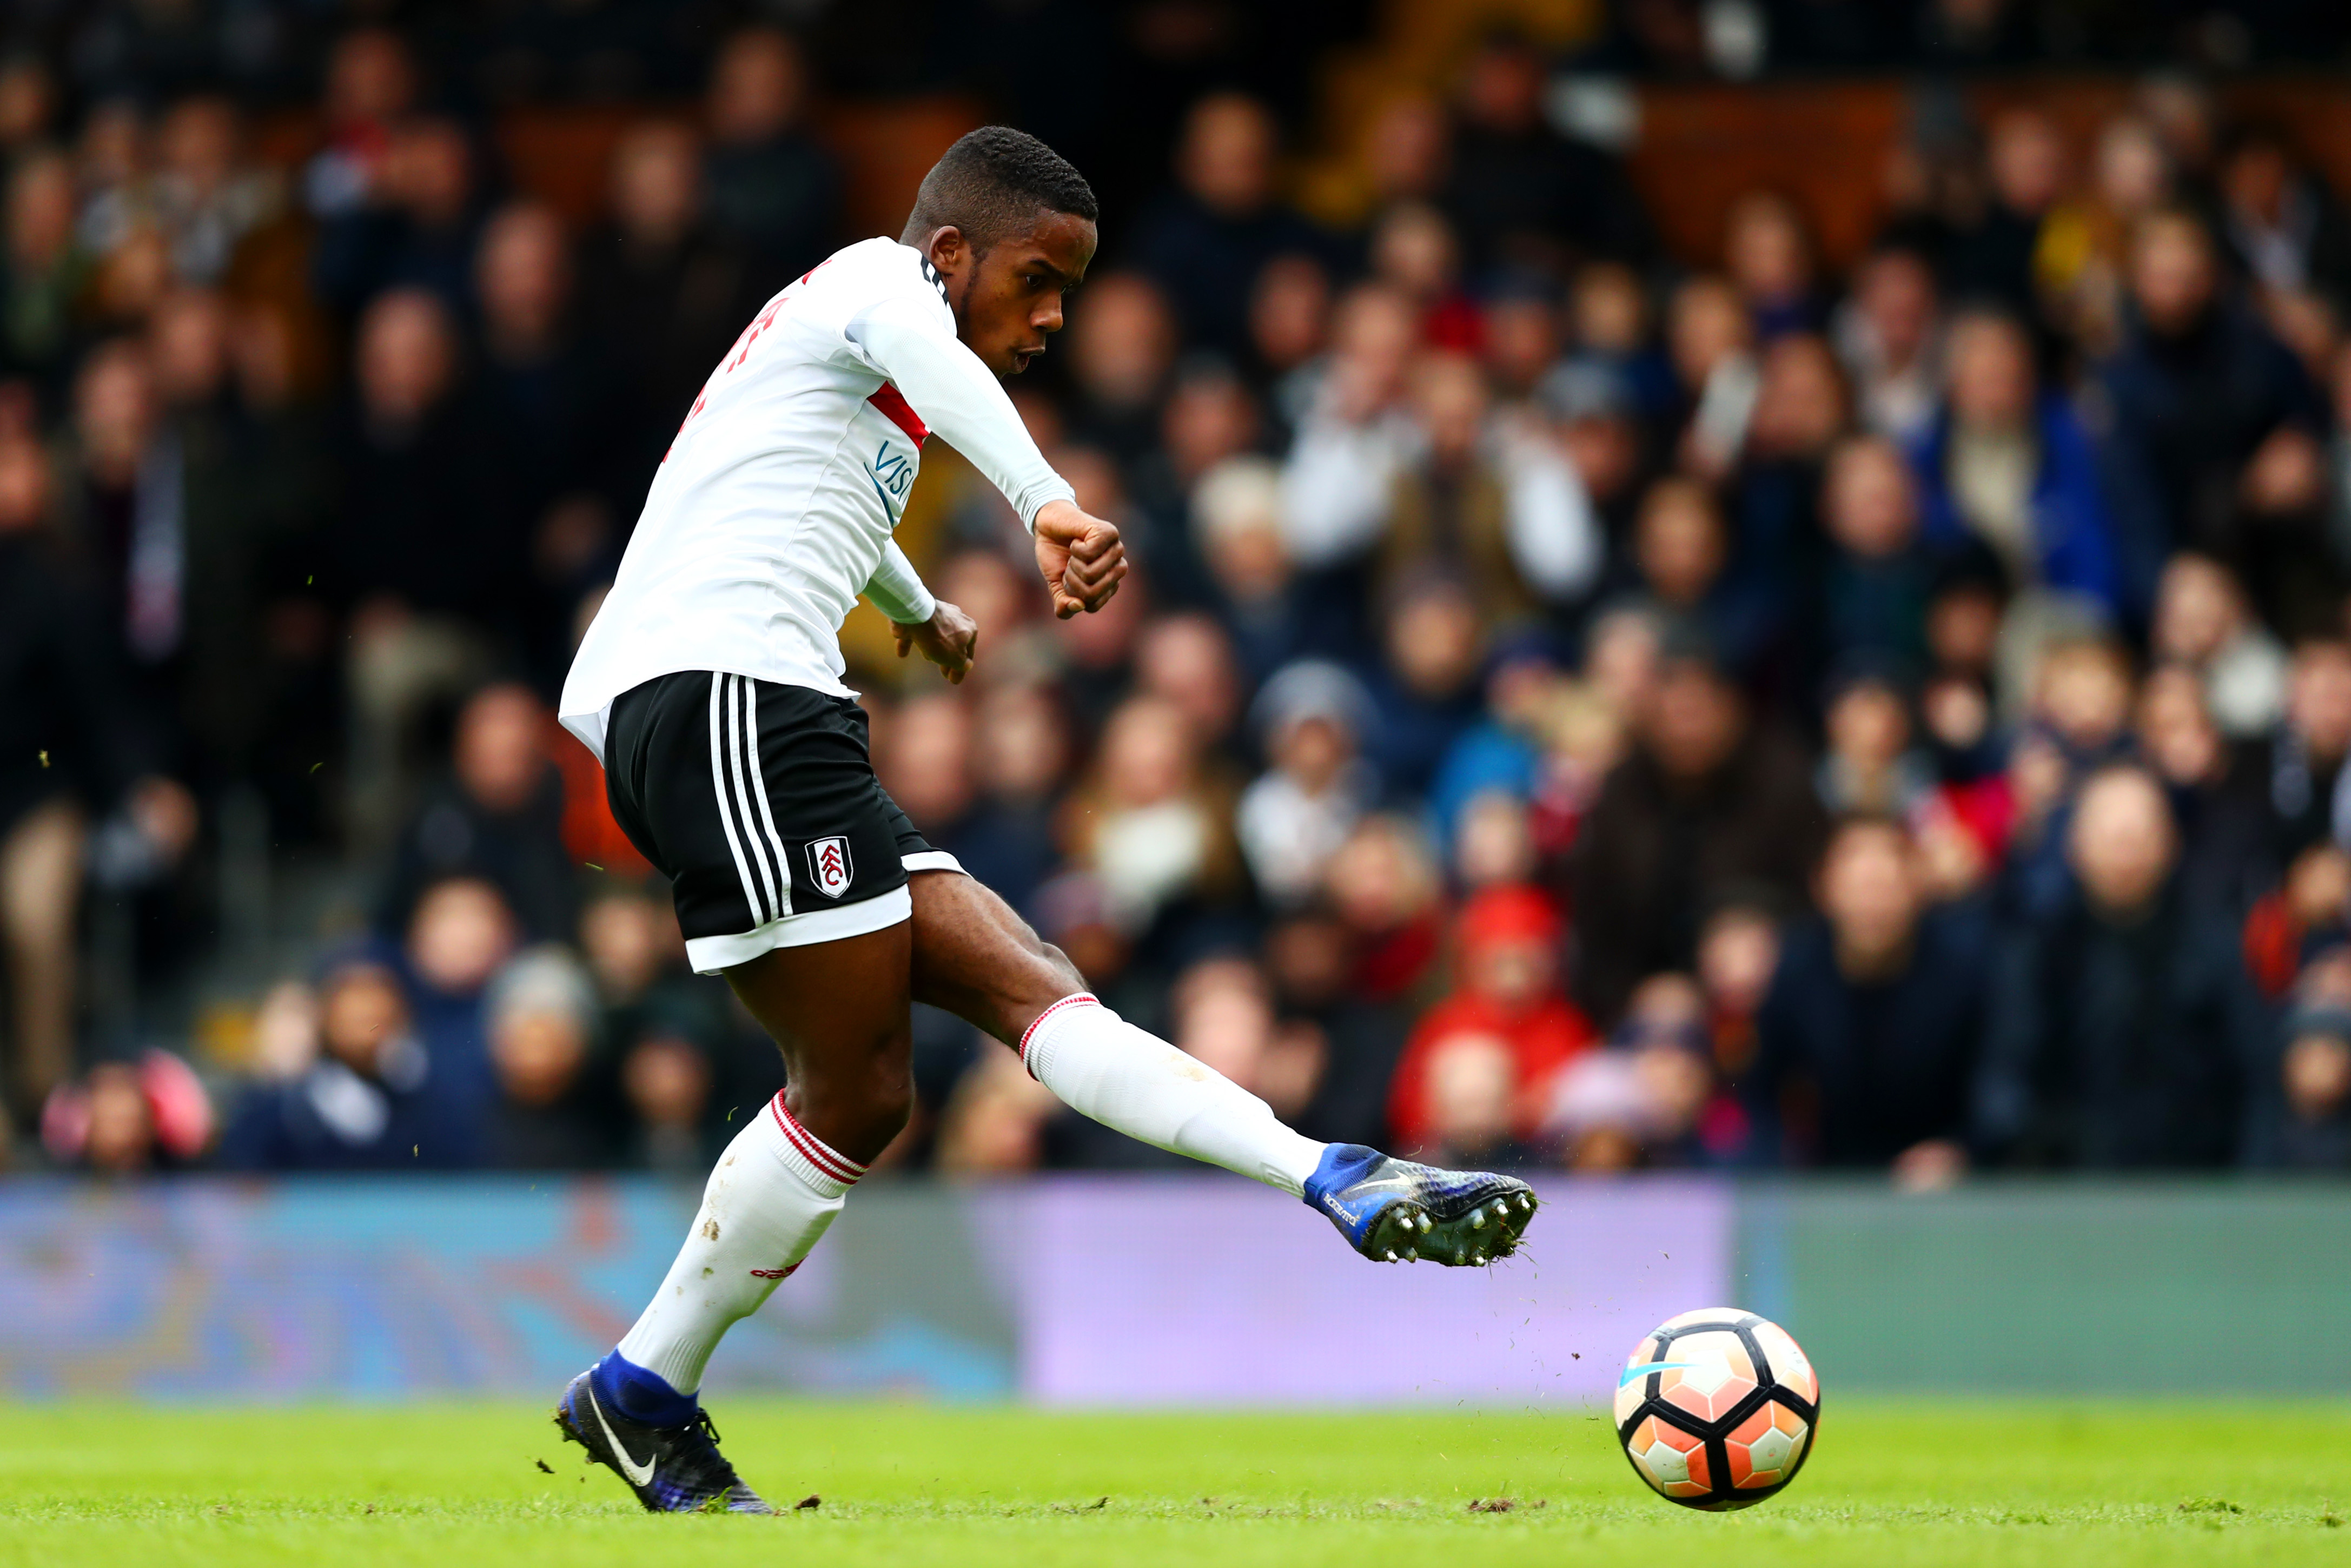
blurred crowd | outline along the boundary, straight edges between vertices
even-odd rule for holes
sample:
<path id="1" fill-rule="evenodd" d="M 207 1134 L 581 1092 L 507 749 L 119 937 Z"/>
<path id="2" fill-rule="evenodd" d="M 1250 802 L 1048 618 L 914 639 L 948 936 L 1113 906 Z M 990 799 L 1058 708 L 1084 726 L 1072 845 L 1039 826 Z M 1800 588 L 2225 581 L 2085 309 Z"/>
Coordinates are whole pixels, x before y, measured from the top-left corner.
<path id="1" fill-rule="evenodd" d="M 2351 1167 L 2351 226 L 2288 130 L 2229 120 L 2192 80 L 2154 78 L 2086 141 L 2022 107 L 1896 145 L 1867 253 L 1832 273 L 1799 206 L 1761 188 L 1726 212 L 1719 256 L 1667 256 L 1618 155 L 1552 124 L 1549 50 L 1496 32 L 1438 93 L 1397 93 L 1370 118 L 1354 162 L 1369 207 L 1345 225 L 1290 205 L 1282 119 L 1248 91 L 1193 91 L 1165 169 L 1107 196 L 1102 251 L 1051 354 L 1014 401 L 1083 506 L 1121 524 L 1137 571 L 1102 613 L 1052 622 L 1016 518 L 935 443 L 907 536 L 929 582 L 983 628 L 974 677 L 951 689 L 852 633 L 882 779 L 920 826 L 1070 954 L 1107 1003 L 1260 1094 L 1304 1132 L 1482 1166 L 1851 1168 L 1930 1188 L 1976 1168 Z M 435 105 L 412 37 L 360 26 L 322 42 L 313 151 L 287 166 L 258 161 L 234 95 L 72 96 L 38 55 L 0 67 L 0 906 L 7 947 L 0 1084 L 21 1160 L 116 1169 L 649 1168 L 696 1175 L 781 1071 L 721 982 L 691 977 L 664 889 L 610 821 L 594 762 L 552 724 L 549 704 L 680 412 L 759 300 L 842 241 L 842 168 L 808 123 L 809 59 L 791 33 L 752 25 L 710 50 L 700 99 L 625 131 L 592 227 L 511 188 L 477 121 Z M 917 1009 L 917 1118 L 887 1161 L 965 1174 L 1175 1163 L 1072 1116 L 967 1025 Z M 96 1030 L 110 977 L 204 972 L 255 822 L 268 862 L 325 861 L 363 891 L 224 1030 Z M 98 905 L 125 912 L 113 968 L 90 956 Z"/>

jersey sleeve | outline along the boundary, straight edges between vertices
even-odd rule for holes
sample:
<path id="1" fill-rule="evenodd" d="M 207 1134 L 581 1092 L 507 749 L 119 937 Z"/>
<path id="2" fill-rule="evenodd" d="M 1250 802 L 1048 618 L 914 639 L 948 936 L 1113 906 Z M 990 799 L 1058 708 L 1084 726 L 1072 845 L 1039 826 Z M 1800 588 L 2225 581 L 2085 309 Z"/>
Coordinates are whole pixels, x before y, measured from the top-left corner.
<path id="1" fill-rule="evenodd" d="M 892 382 L 930 429 L 945 438 L 1008 498 L 1026 526 L 1033 530 L 1037 512 L 1050 501 L 1073 499 L 1073 489 L 1044 460 L 996 376 L 955 335 L 952 317 L 934 288 L 909 267 L 909 286 L 893 288 L 852 317 L 844 333 L 869 364 Z"/>
<path id="2" fill-rule="evenodd" d="M 885 541 L 883 556 L 864 588 L 865 596 L 892 622 L 903 624 L 918 624 L 929 621 L 936 610 L 936 601 L 894 539 Z"/>

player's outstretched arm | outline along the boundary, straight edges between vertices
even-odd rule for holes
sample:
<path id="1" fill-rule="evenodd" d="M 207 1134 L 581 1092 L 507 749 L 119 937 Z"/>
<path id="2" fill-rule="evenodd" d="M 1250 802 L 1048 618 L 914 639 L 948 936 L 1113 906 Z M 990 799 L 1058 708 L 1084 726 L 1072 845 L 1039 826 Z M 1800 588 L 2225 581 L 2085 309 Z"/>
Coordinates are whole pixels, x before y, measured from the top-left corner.
<path id="1" fill-rule="evenodd" d="M 939 667 L 950 684 L 960 684 L 971 668 L 976 654 L 977 630 L 976 622 L 957 606 L 944 601 L 937 601 L 931 618 L 921 622 L 893 622 L 897 655 L 904 659 L 911 650 L 918 650 L 924 657 Z"/>
<path id="2" fill-rule="evenodd" d="M 1053 600 L 1054 612 L 1060 620 L 1101 609 L 1113 595 L 1128 570 L 1123 541 L 1115 526 L 1086 513 L 1071 502 L 1055 500 L 1045 505 L 1037 512 L 1034 530 L 1036 560 Z"/>
<path id="3" fill-rule="evenodd" d="M 862 592 L 893 624 L 897 655 L 902 658 L 916 648 L 954 684 L 960 684 L 976 656 L 977 623 L 958 607 L 935 599 L 893 538 L 885 542 L 880 558 Z"/>

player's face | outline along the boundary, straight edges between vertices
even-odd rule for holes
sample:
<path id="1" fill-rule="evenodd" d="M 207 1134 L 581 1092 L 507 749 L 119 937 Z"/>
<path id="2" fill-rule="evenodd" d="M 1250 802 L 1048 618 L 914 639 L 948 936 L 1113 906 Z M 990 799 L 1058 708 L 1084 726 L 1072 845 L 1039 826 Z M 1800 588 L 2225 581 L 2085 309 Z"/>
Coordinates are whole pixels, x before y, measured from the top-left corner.
<path id="1" fill-rule="evenodd" d="M 934 262 L 946 277 L 962 340 L 998 376 L 1017 375 L 1046 350 L 1046 337 L 1063 326 L 1063 295 L 1081 279 L 1097 246 L 1097 228 L 1092 221 L 1066 214 L 1047 214 L 1028 234 L 1005 237 L 978 256 L 958 245 L 952 267 L 933 250 Z"/>

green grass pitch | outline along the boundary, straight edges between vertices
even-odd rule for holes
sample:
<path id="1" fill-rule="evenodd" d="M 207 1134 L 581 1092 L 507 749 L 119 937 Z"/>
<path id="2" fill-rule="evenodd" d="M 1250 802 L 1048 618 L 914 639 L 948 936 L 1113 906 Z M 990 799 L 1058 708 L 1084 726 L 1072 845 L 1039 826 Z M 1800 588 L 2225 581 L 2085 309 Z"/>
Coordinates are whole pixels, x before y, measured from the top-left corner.
<path id="1" fill-rule="evenodd" d="M 818 1494 L 821 1505 L 776 1520 L 643 1517 L 608 1474 L 587 1471 L 538 1409 L 502 1404 L 218 1411 L 81 1405 L 0 1407 L 0 1564 L 233 1564 L 601 1565 L 957 1564 L 1275 1565 L 1703 1563 L 1840 1565 L 2351 1563 L 2351 1406 L 1834 1402 L 1815 1457 L 1788 1493 L 1735 1516 L 1693 1515 L 1646 1495 L 1594 1414 L 1063 1415 L 1006 1409 L 726 1400 L 717 1408 L 729 1453 L 772 1500 Z M 1507 1511 L 1470 1509 L 1507 1497 Z"/>

